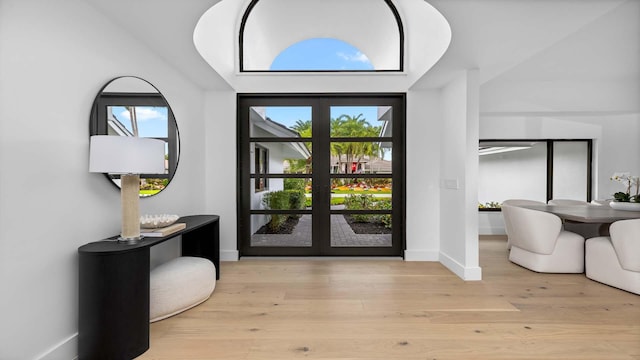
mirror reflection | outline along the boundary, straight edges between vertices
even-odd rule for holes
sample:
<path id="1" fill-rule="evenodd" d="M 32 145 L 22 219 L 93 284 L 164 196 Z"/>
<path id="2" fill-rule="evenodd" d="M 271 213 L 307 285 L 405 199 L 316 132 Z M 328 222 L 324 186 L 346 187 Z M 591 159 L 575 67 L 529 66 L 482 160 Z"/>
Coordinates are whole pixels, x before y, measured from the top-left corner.
<path id="1" fill-rule="evenodd" d="M 117 78 L 106 84 L 96 97 L 94 102 L 91 116 L 90 135 L 132 136 L 153 138 L 165 141 L 165 174 L 140 174 L 140 197 L 154 196 L 168 186 L 176 170 L 179 157 L 179 136 L 176 121 L 169 105 L 163 96 L 155 87 L 145 80 L 135 77 L 128 76 Z M 120 187 L 120 176 L 116 174 L 105 174 L 116 186 Z"/>

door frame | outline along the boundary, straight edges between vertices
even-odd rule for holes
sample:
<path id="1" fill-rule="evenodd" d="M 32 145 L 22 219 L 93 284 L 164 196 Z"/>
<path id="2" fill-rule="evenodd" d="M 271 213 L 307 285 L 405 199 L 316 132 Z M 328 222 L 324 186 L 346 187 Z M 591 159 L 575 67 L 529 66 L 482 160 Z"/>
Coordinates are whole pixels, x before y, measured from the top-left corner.
<path id="1" fill-rule="evenodd" d="M 237 93 L 237 190 L 237 220 L 238 248 L 240 256 L 403 256 L 406 248 L 405 233 L 405 150 L 406 93 L 289 93 Z M 330 221 L 331 214 L 349 214 L 355 211 L 341 210 L 330 210 L 329 206 L 317 207 L 312 210 L 279 210 L 278 213 L 294 212 L 300 214 L 316 214 L 312 219 L 314 234 L 329 240 L 324 244 L 320 241 L 312 241 L 312 247 L 251 247 L 251 214 L 257 211 L 251 209 L 251 200 L 247 192 L 251 190 L 250 182 L 251 176 L 250 166 L 251 162 L 250 143 L 261 141 L 292 141 L 288 138 L 258 138 L 250 139 L 249 131 L 248 109 L 253 106 L 310 106 L 312 110 L 312 119 L 330 118 L 329 106 L 368 106 L 392 105 L 394 110 L 392 139 L 393 143 L 392 162 L 393 193 L 392 200 L 392 214 L 393 222 L 391 247 L 331 247 L 330 238 L 325 221 Z M 323 203 L 328 204 L 331 196 L 330 187 L 315 181 L 311 184 L 314 204 Z M 330 153 L 330 141 L 313 141 L 312 146 L 312 153 Z M 314 159 L 314 168 L 330 168 L 328 159 Z M 319 133 L 320 127 L 329 126 L 318 121 L 312 122 L 315 134 Z M 278 174 L 273 178 L 297 178 L 300 174 Z M 381 177 L 374 174 L 358 174 L 358 177 Z M 331 141 L 348 141 L 355 138 L 337 138 Z M 331 178 L 333 174 L 327 172 L 326 177 Z M 269 210 L 263 210 L 259 213 L 269 213 Z M 358 141 L 369 141 L 359 137 Z"/>

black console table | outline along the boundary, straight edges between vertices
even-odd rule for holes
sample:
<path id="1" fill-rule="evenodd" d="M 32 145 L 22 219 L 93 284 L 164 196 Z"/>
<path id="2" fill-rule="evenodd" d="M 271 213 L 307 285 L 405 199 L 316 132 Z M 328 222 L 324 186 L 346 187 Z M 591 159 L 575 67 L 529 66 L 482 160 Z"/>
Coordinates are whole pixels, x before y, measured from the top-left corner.
<path id="1" fill-rule="evenodd" d="M 216 269 L 216 279 L 220 278 L 219 253 L 219 217 L 215 215 L 182 216 L 177 222 L 186 223 L 186 228 L 165 237 L 147 237 L 134 244 L 128 244 L 116 241 L 116 237 L 86 244 L 78 248 L 79 258 L 79 326 L 78 345 L 79 359 L 133 359 L 146 351 L 149 347 L 149 337 L 150 247 L 182 235 L 182 255 L 202 257 L 212 261 Z"/>

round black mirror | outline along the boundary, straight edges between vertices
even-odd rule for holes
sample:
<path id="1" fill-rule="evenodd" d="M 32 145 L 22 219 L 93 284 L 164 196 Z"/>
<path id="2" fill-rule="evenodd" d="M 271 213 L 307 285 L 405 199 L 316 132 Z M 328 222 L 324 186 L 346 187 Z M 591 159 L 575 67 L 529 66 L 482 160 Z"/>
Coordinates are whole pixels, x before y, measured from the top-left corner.
<path id="1" fill-rule="evenodd" d="M 126 76 L 116 78 L 107 83 L 96 96 L 92 109 L 90 119 L 90 136 L 96 135 L 128 136 L 154 138 L 165 142 L 165 174 L 140 174 L 140 196 L 145 197 L 154 195 L 166 188 L 173 177 L 177 168 L 179 157 L 179 134 L 174 115 L 168 103 L 156 87 L 145 80 L 134 76 Z M 116 186 L 120 187 L 120 175 L 107 173 L 106 175 Z"/>

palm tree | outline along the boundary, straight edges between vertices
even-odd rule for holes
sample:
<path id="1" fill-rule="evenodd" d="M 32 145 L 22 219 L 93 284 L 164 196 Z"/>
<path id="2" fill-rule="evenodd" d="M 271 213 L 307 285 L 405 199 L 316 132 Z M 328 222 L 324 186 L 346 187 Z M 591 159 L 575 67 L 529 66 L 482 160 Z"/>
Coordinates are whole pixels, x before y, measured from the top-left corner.
<path id="1" fill-rule="evenodd" d="M 335 119 L 331 119 L 331 137 L 352 137 L 356 138 L 369 137 L 379 137 L 380 127 L 373 126 L 367 122 L 365 118 L 362 118 L 362 113 L 356 116 L 352 116 L 344 114 Z M 346 164 L 356 163 L 356 168 L 362 160 L 364 156 L 375 156 L 378 152 L 378 146 L 369 142 L 346 142 L 342 143 L 332 143 L 331 152 L 338 157 L 338 167 L 342 170 L 342 155 L 345 155 Z M 346 166 L 346 173 L 351 173 L 353 168 Z"/>
<path id="2" fill-rule="evenodd" d="M 304 159 L 286 159 L 289 163 L 291 173 L 303 173 L 307 174 L 311 173 L 311 157 Z M 305 138 L 310 138 L 312 135 L 312 124 L 311 120 L 302 120 L 298 119 L 294 125 L 290 126 L 290 128 L 298 133 L 300 137 Z M 311 150 L 312 144 L 309 142 L 303 143 L 311 154 L 312 148 Z M 310 179 L 306 178 L 304 180 L 304 186 L 306 187 Z"/>
<path id="3" fill-rule="evenodd" d="M 373 126 L 364 118 L 362 113 L 355 115 L 351 115 L 343 114 L 330 120 L 331 137 L 347 137 L 351 138 L 374 137 L 379 137 L 380 127 Z M 351 164 L 355 162 L 357 167 L 365 156 L 376 156 L 382 151 L 377 144 L 369 142 L 331 142 L 331 154 L 337 157 L 339 173 L 342 173 L 344 163 Z M 300 137 L 312 137 L 312 124 L 311 120 L 298 120 L 290 128 L 298 133 Z M 301 169 L 303 165 L 302 160 L 296 164 L 297 160 L 289 160 L 292 169 Z M 352 166 L 346 166 L 346 173 L 352 173 Z M 311 150 L 311 143 L 305 143 L 310 152 Z"/>
<path id="4" fill-rule="evenodd" d="M 301 137 L 306 137 L 302 134 L 309 134 L 307 135 L 311 136 L 311 132 L 312 124 L 311 120 L 297 120 L 295 124 L 289 127 L 291 129 L 298 132 L 299 133 Z"/>
<path id="5" fill-rule="evenodd" d="M 303 138 L 310 138 L 312 135 L 312 124 L 311 120 L 297 120 L 295 124 L 289 127 L 293 130 L 297 132 L 298 132 L 299 136 Z M 309 151 L 310 153 L 311 151 L 311 143 L 305 142 L 305 145 Z"/>

